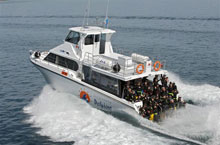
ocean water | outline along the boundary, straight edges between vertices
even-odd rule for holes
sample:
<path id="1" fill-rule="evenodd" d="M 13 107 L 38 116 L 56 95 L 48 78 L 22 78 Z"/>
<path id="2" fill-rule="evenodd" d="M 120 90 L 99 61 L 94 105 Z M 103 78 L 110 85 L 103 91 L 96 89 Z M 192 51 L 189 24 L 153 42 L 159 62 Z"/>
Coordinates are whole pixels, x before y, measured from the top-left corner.
<path id="1" fill-rule="evenodd" d="M 48 86 L 40 73 L 29 61 L 29 50 L 38 50 L 42 51 L 50 49 L 61 43 L 67 34 L 69 27 L 82 25 L 83 17 L 87 1 L 67 0 L 9 0 L 7 1 L 0 1 L 0 144 L 4 145 L 19 144 L 46 144 L 51 145 L 58 144 L 62 145 L 71 144 L 101 144 L 132 144 L 136 145 L 143 144 L 189 144 L 146 129 L 143 126 L 145 123 L 143 119 L 135 115 L 129 117 L 119 116 L 113 116 L 92 107 L 70 94 L 62 93 L 52 89 Z M 170 80 L 176 82 L 181 96 L 188 100 L 194 101 L 195 105 L 187 105 L 186 109 L 178 110 L 174 115 L 163 122 L 160 126 L 152 124 L 154 126 L 176 135 L 196 140 L 206 144 L 215 145 L 220 144 L 220 48 L 220 4 L 218 0 L 204 1 L 206 0 L 198 0 L 182 2 L 178 2 L 170 0 L 166 3 L 162 0 L 155 1 L 151 0 L 147 1 L 143 0 L 136 2 L 129 0 L 111 0 L 109 7 L 110 27 L 118 32 L 112 36 L 112 42 L 115 50 L 124 54 L 129 55 L 134 52 L 138 53 L 162 60 L 166 60 L 166 69 L 168 70 Z M 100 0 L 95 0 L 91 2 L 91 13 L 90 24 L 99 23 L 103 21 L 105 15 L 106 1 Z"/>

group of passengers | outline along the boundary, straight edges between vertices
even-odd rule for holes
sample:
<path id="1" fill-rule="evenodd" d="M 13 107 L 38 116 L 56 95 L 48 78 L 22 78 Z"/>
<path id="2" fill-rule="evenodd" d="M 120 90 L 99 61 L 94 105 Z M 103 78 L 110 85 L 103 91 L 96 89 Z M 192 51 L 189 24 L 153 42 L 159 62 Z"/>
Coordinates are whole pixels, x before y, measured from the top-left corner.
<path id="1" fill-rule="evenodd" d="M 163 119 L 166 115 L 167 110 L 175 110 L 178 108 L 183 107 L 185 106 L 185 102 L 183 101 L 181 97 L 178 97 L 178 92 L 177 87 L 175 83 L 169 82 L 168 77 L 165 75 L 161 75 L 160 80 L 157 74 L 153 80 L 154 81 L 151 81 L 146 78 L 141 79 L 127 82 L 125 89 L 124 94 L 126 100 L 132 102 L 136 102 L 143 101 L 143 107 L 141 107 L 139 111 L 142 116 L 149 119 L 150 120 L 157 122 Z"/>

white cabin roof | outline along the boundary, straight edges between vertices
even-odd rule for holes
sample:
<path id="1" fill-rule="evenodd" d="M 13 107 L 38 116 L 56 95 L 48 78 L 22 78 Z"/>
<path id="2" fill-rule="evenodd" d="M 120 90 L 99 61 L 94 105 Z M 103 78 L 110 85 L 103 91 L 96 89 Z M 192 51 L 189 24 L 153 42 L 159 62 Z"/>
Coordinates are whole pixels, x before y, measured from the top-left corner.
<path id="1" fill-rule="evenodd" d="M 94 34 L 109 33 L 115 33 L 116 31 L 110 29 L 94 26 L 87 26 L 83 27 L 73 27 L 69 29 L 69 30 L 85 34 L 89 35 L 87 34 Z"/>

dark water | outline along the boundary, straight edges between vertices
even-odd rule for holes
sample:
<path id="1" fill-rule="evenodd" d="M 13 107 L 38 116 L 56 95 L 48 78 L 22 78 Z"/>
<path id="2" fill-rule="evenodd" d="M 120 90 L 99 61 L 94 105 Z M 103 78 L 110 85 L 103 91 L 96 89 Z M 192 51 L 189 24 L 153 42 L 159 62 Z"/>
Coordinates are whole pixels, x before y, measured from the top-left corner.
<path id="1" fill-rule="evenodd" d="M 128 55 L 134 52 L 139 53 L 163 60 L 166 60 L 166 68 L 171 74 L 171 78 L 176 79 L 180 86 L 180 90 L 185 97 L 198 103 L 199 108 L 195 108 L 196 119 L 191 120 L 195 125 L 205 121 L 204 130 L 200 130 L 198 126 L 196 127 L 192 126 L 190 132 L 180 128 L 180 134 L 210 144 L 218 144 L 220 140 L 220 113 L 219 109 L 220 97 L 220 28 L 219 5 L 213 1 L 212 6 L 216 8 L 203 16 L 202 12 L 195 16 L 190 16 L 190 13 L 185 10 L 185 14 L 175 14 L 170 11 L 166 13 L 152 11 L 149 15 L 150 9 L 146 2 L 132 6 L 133 3 L 129 1 L 126 7 L 124 5 L 126 1 L 122 0 L 110 2 L 110 28 L 118 31 L 112 38 L 113 47 L 118 51 Z M 68 0 L 60 1 L 56 0 L 38 1 L 12 1 L 0 1 L 0 144 L 71 144 L 77 140 L 75 134 L 71 134 L 74 130 L 74 126 L 70 127 L 73 131 L 66 130 L 62 130 L 62 135 L 57 135 L 58 130 L 53 129 L 66 123 L 54 122 L 53 128 L 49 129 L 50 125 L 44 117 L 39 114 L 45 111 L 49 114 L 53 114 L 55 112 L 48 112 L 46 107 L 44 111 L 36 113 L 36 110 L 41 110 L 42 102 L 50 103 L 47 99 L 37 104 L 32 99 L 44 96 L 48 92 L 54 94 L 51 96 L 61 96 L 65 94 L 57 94 L 52 90 L 45 88 L 46 83 L 44 79 L 37 69 L 29 62 L 29 49 L 33 50 L 37 49 L 42 51 L 50 49 L 61 43 L 68 31 L 68 27 L 82 25 L 84 10 L 86 5 L 86 1 L 74 1 Z M 115 144 L 119 143 L 123 144 L 120 138 L 113 143 L 109 142 L 110 138 L 101 138 L 103 135 L 98 132 L 105 132 L 104 136 L 110 132 L 117 135 L 117 131 L 100 128 L 94 135 L 89 135 L 91 142 L 84 142 L 80 144 Z M 92 3 L 92 9 L 90 22 L 94 23 L 97 15 L 99 23 L 104 19 L 105 11 L 105 2 L 97 0 Z M 170 144 L 177 144 L 181 143 L 153 133 L 149 133 L 147 139 L 158 141 L 150 143 L 154 144 Z M 186 126 L 190 126 L 190 122 L 186 121 L 180 111 L 180 117 L 175 119 L 174 125 L 179 126 L 181 122 Z M 210 114 L 206 116 L 201 116 L 208 110 Z M 101 114 L 112 121 L 108 114 Z M 172 127 L 165 121 L 164 127 Z M 119 127 L 112 123 L 109 128 Z M 143 132 L 133 127 L 134 132 Z M 136 144 L 129 141 L 124 144 Z M 28 105 L 31 113 L 27 113 Z M 78 118 L 85 119 L 80 114 Z M 98 135 L 101 141 L 95 139 Z M 143 138 L 138 138 L 139 144 Z M 121 123 L 120 121 L 114 120 L 115 123 Z M 144 4 L 149 9 L 145 10 Z M 214 122 L 215 127 L 211 126 Z M 183 122 L 177 119 L 185 120 Z M 78 140 L 84 140 L 83 137 Z M 44 123 L 48 123 L 45 127 Z M 65 132 L 67 137 L 69 138 L 65 138 Z M 122 7 L 120 11 L 120 4 Z"/>

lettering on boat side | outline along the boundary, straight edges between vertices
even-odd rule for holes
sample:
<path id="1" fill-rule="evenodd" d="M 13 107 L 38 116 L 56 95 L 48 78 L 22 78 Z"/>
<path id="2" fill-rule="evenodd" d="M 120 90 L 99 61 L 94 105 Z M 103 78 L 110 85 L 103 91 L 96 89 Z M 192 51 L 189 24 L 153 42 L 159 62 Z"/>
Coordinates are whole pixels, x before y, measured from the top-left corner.
<path id="1" fill-rule="evenodd" d="M 100 101 L 97 101 L 95 98 L 94 100 L 94 104 L 98 107 L 104 110 L 112 111 L 110 110 L 112 110 L 112 106 L 109 105 L 104 102 Z"/>
<path id="2" fill-rule="evenodd" d="M 87 92 L 83 91 L 80 92 L 80 97 L 81 99 L 86 100 L 87 104 L 88 103 L 90 102 L 90 98 Z"/>

